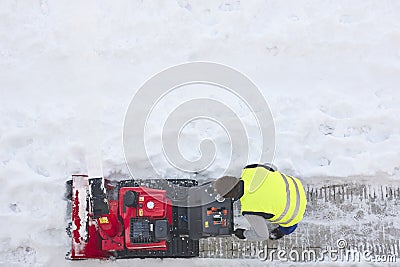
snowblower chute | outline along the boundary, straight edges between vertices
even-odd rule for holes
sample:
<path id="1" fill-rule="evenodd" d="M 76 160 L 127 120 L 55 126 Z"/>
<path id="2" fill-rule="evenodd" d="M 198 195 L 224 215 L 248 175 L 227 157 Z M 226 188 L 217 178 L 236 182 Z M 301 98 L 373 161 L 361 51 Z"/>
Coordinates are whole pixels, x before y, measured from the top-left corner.
<path id="1" fill-rule="evenodd" d="M 67 182 L 67 194 L 69 202 L 72 206 L 69 231 L 72 242 L 71 250 L 67 257 L 69 259 L 107 258 L 160 257 L 196 257 L 199 253 L 199 239 L 211 236 L 230 236 L 233 231 L 233 215 L 232 200 L 226 199 L 222 202 L 216 201 L 213 197 L 211 185 L 199 186 L 196 180 L 180 179 L 128 180 L 112 181 L 101 178 L 90 178 L 85 175 L 74 175 L 71 181 Z"/>

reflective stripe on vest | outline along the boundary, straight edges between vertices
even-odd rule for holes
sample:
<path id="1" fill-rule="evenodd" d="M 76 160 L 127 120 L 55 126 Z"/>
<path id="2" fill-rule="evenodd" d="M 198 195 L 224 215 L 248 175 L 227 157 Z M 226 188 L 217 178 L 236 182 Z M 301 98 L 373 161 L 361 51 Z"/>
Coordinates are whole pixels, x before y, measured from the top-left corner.
<path id="1" fill-rule="evenodd" d="M 291 197 L 287 177 L 283 174 L 281 174 L 281 175 L 285 182 L 286 186 L 286 191 L 287 195 L 286 200 L 286 204 L 284 212 L 277 219 L 273 220 L 270 221 L 273 222 L 278 222 L 281 224 L 288 224 L 298 215 L 300 206 L 300 195 L 299 188 L 297 182 L 293 177 L 289 176 L 288 176 L 293 182 L 295 186 L 296 194 L 296 204 L 295 209 L 292 215 L 289 219 L 284 222 L 280 222 L 286 215 L 289 209 L 291 201 Z"/>
<path id="2" fill-rule="evenodd" d="M 291 196 L 290 195 L 289 184 L 287 179 L 285 175 L 281 174 L 282 177 L 285 183 L 286 187 L 286 203 L 285 208 L 281 215 L 276 219 L 272 220 L 272 219 L 269 221 L 274 222 L 278 222 L 283 219 L 283 218 L 287 213 L 289 209 L 290 205 Z"/>

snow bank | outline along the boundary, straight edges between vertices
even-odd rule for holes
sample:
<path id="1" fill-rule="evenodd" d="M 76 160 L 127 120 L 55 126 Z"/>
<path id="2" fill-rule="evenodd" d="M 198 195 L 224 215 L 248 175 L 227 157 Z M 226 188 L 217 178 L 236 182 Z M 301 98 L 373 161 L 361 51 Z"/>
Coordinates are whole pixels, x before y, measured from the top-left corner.
<path id="1" fill-rule="evenodd" d="M 1 227 L 0 236 L 0 263 L 43 266 L 64 265 L 63 254 L 68 248 L 68 240 L 63 236 L 64 203 L 61 199 L 64 181 L 73 173 L 99 173 L 126 172 L 122 144 L 122 129 L 125 112 L 132 96 L 144 81 L 164 68 L 183 62 L 201 60 L 226 64 L 244 73 L 256 83 L 268 100 L 275 119 L 277 144 L 275 162 L 282 170 L 304 178 L 311 176 L 341 176 L 385 174 L 393 178 L 399 177 L 400 122 L 399 109 L 400 59 L 400 3 L 375 1 L 339 1 L 314 3 L 303 1 L 282 2 L 276 1 L 201 1 L 179 0 L 175 2 L 157 1 L 125 1 L 117 3 L 102 1 L 10 1 L 0 2 L 0 148 L 0 174 L 2 185 L 0 200 Z M 210 135 L 218 140 L 224 136 L 210 126 L 211 134 L 205 130 L 187 131 L 189 139 L 182 145 L 183 153 L 194 157 L 191 141 Z M 178 175 L 160 157 L 155 148 L 151 156 L 158 158 L 166 176 Z M 222 168 L 225 153 L 221 153 L 213 169 L 208 170 L 208 175 L 213 176 Z M 244 112 L 242 118 L 245 123 L 252 123 Z"/>

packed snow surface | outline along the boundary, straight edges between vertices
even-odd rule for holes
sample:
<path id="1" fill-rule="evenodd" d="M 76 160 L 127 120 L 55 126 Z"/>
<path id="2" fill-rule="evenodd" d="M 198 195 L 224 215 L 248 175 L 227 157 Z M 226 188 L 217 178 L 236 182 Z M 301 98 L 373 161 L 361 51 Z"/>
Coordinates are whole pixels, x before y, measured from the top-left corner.
<path id="1" fill-rule="evenodd" d="M 171 1 L 19 1 L 3 0 L 0 4 L 0 174 L 1 183 L 0 206 L 0 266 L 68 266 L 74 264 L 63 259 L 70 243 L 64 233 L 65 221 L 64 183 L 74 172 L 108 176 L 112 173 L 126 172 L 122 141 L 122 135 L 125 113 L 133 95 L 146 80 L 167 67 L 189 61 L 209 61 L 227 65 L 247 75 L 260 89 L 270 105 L 276 128 L 276 149 L 274 163 L 283 171 L 302 178 L 324 176 L 348 177 L 381 174 L 395 181 L 400 176 L 400 89 L 400 1 L 240 1 L 236 0 L 200 1 L 183 0 Z M 202 138 L 214 138 L 219 153 L 206 176 L 217 177 L 226 162 L 229 140 L 221 129 L 208 122 L 193 123 L 183 130 L 179 148 L 189 159 L 199 156 L 198 145 Z M 186 88 L 160 103 L 161 107 L 174 108 L 187 97 L 212 97 L 223 100 L 235 110 L 245 125 L 254 125 L 251 117 L 239 100 L 215 88 Z M 148 136 L 149 156 L 159 163 L 160 174 L 167 177 L 182 175 L 162 157 L 162 150 L 152 133 Z M 161 125 L 166 113 L 159 106 L 150 117 L 149 127 Z M 148 260 L 149 264 L 177 264 L 177 260 Z M 105 262 L 78 262 L 79 266 L 105 265 Z M 207 260 L 190 260 L 193 265 L 211 264 Z M 249 138 L 254 138 L 253 147 L 255 152 L 259 144 L 250 130 Z M 212 264 L 222 265 L 239 264 L 213 260 Z M 130 261 L 118 261 L 115 265 L 128 266 Z M 139 259 L 133 264 L 144 264 Z"/>

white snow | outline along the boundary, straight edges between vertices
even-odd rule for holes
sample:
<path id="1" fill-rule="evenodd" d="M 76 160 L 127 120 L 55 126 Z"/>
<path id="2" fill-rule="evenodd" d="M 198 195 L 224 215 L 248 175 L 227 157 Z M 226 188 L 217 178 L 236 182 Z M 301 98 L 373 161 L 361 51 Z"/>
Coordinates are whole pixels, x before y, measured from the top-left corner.
<path id="1" fill-rule="evenodd" d="M 348 176 L 381 174 L 396 181 L 400 174 L 400 89 L 400 2 L 364 0 L 348 1 L 242 1 L 234 0 L 202 1 L 181 0 L 173 1 L 25 1 L 5 0 L 0 2 L 0 213 L 0 266 L 67 266 L 76 264 L 63 260 L 70 243 L 64 233 L 65 203 L 62 199 L 65 180 L 75 173 L 89 173 L 95 176 L 126 170 L 122 144 L 122 132 L 125 114 L 131 98 L 143 82 L 165 68 L 188 61 L 210 61 L 228 65 L 242 72 L 254 81 L 266 97 L 273 113 L 276 127 L 276 153 L 274 163 L 282 170 L 305 179 L 312 176 Z M 218 143 L 216 163 L 206 173 L 212 177 L 218 176 L 226 164 L 227 153 L 223 150 L 229 146 L 222 130 L 214 125 L 200 123 L 189 126 L 180 145 L 184 155 L 189 158 L 198 158 L 197 144 L 204 138 L 213 138 Z M 252 119 L 238 101 L 227 96 L 227 100 L 237 111 L 250 130 L 249 138 L 254 138 L 253 152 L 258 153 L 257 136 Z M 179 175 L 160 155 L 160 148 L 154 142 L 149 155 L 158 162 L 161 174 L 167 176 Z M 189 262 L 195 265 L 219 265 L 236 266 L 240 263 L 197 259 Z M 145 260 L 151 264 L 187 264 L 185 260 Z M 110 263 L 120 266 L 144 263 L 139 260 Z M 79 266 L 110 265 L 105 262 L 79 262 Z M 196 97 L 203 93 L 193 90 L 189 97 Z M 156 122 L 164 117 L 162 112 L 153 118 Z"/>

